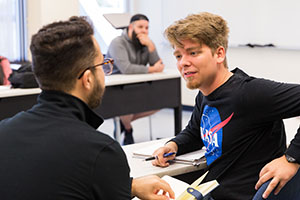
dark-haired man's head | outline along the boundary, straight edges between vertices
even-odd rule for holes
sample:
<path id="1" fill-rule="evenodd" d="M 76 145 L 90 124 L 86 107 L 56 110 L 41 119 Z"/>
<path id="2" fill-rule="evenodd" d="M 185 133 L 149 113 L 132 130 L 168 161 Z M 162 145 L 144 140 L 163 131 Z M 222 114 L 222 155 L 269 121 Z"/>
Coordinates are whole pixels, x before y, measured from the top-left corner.
<path id="1" fill-rule="evenodd" d="M 148 17 L 142 14 L 136 14 L 132 16 L 130 20 L 130 24 L 136 21 L 141 20 L 145 20 L 149 22 L 149 21 Z"/>
<path id="2" fill-rule="evenodd" d="M 30 48 L 32 56 L 33 71 L 41 89 L 46 90 L 56 90 L 71 93 L 77 85 L 82 84 L 83 83 L 79 83 L 78 75 L 84 71 L 88 67 L 99 63 L 103 61 L 103 56 L 100 51 L 100 48 L 93 35 L 94 33 L 92 25 L 87 20 L 85 17 L 71 17 L 69 20 L 56 22 L 50 24 L 43 27 L 34 35 L 32 37 Z M 87 70 L 84 74 L 90 75 L 88 80 L 84 75 L 81 80 L 90 81 L 92 89 L 100 91 L 98 94 L 103 94 L 104 89 L 104 80 L 99 80 L 104 78 L 103 72 L 101 67 L 102 74 L 97 73 L 97 69 Z M 91 103 L 90 100 L 94 101 L 92 96 L 89 92 L 83 100 L 92 107 L 95 107 L 95 103 Z M 96 96 L 95 98 L 99 99 L 99 95 Z M 76 91 L 79 93 L 84 93 L 81 91 Z M 96 74 L 101 76 L 97 78 Z M 102 85 L 96 85 L 101 83 Z"/>
<path id="3" fill-rule="evenodd" d="M 32 54 L 33 70 L 40 86 L 43 89 L 68 91 L 72 89 L 76 80 L 76 77 L 80 71 L 82 71 L 85 67 L 93 65 L 94 60 L 97 54 L 92 37 L 94 32 L 92 27 L 84 17 L 73 17 L 66 21 L 60 21 L 47 25 L 42 28 L 34 35 L 32 37 L 30 48 Z"/>
<path id="4" fill-rule="evenodd" d="M 128 28 L 128 35 L 136 49 L 140 49 L 144 47 L 144 46 L 140 41 L 138 38 L 138 35 L 141 34 L 147 34 L 148 36 L 149 20 L 145 15 L 141 14 L 137 14 L 133 16 L 132 16 L 130 20 L 130 24 Z"/>

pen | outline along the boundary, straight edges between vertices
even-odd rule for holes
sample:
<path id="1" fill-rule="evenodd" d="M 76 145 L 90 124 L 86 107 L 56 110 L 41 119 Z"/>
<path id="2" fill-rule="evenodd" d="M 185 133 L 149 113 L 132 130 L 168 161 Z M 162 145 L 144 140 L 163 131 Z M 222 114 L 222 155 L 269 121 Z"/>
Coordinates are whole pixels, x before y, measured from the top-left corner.
<path id="1" fill-rule="evenodd" d="M 176 152 L 168 152 L 170 153 L 166 153 L 162 156 L 165 157 L 166 157 L 176 154 Z M 157 159 L 157 156 L 151 156 L 153 157 L 146 158 L 145 161 L 149 161 L 152 160 Z"/>

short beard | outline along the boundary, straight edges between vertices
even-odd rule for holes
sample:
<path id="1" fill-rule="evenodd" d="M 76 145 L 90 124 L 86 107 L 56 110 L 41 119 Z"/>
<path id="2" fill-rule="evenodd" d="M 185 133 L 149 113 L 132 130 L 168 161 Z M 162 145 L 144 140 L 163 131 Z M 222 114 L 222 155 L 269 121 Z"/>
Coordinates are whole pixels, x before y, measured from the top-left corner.
<path id="1" fill-rule="evenodd" d="M 193 81 L 186 80 L 186 86 L 190 89 L 199 89 L 201 85 L 197 82 L 193 82 Z"/>
<path id="2" fill-rule="evenodd" d="M 138 50 L 143 48 L 144 47 L 146 46 L 142 44 L 141 43 L 140 41 L 137 37 L 137 35 L 135 31 L 133 29 L 132 35 L 132 39 L 131 39 L 133 44 L 136 50 L 137 49 Z"/>
<path id="3" fill-rule="evenodd" d="M 104 95 L 105 88 L 102 88 L 98 80 L 97 81 L 97 77 L 95 75 L 95 80 L 96 84 L 91 93 L 88 97 L 87 102 L 88 106 L 92 109 L 96 108 L 97 107 L 101 104 L 103 95 Z"/>

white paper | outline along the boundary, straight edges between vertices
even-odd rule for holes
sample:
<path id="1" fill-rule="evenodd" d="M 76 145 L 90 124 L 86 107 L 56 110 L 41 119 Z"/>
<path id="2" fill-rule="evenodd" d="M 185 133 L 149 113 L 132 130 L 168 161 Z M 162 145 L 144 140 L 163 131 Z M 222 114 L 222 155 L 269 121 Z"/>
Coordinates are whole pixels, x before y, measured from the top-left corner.
<path id="1" fill-rule="evenodd" d="M 155 150 L 156 150 L 161 147 L 163 147 L 165 143 L 163 142 L 161 143 L 157 143 L 150 146 L 148 146 L 144 148 L 137 149 L 137 150 L 133 152 L 133 156 L 141 156 L 142 158 L 151 157 Z M 176 156 L 175 160 L 178 159 L 188 161 L 193 161 L 202 158 L 205 154 L 205 147 L 202 148 L 202 149 L 191 152 L 178 156 Z"/>

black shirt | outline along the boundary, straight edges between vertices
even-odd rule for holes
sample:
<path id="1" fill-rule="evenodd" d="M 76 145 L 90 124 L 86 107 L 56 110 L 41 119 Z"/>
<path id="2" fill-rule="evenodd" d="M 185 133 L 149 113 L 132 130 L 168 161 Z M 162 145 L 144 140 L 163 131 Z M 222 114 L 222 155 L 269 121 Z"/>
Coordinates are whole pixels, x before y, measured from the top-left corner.
<path id="1" fill-rule="evenodd" d="M 125 154 L 119 144 L 109 136 L 95 130 L 104 120 L 91 111 L 86 104 L 76 97 L 61 92 L 51 91 L 43 91 L 38 99 L 38 104 L 28 111 L 19 113 L 13 117 L 0 122 L 0 195 L 1 200 L 74 200 L 76 199 L 85 200 L 131 199 L 131 180 L 129 176 L 129 168 Z"/>
<path id="2" fill-rule="evenodd" d="M 221 185 L 211 193 L 215 200 L 223 199 L 230 200 L 234 199 L 243 200 L 251 199 L 255 193 L 255 185 L 258 180 L 260 170 L 270 161 L 283 155 L 286 148 L 286 136 L 282 119 L 298 116 L 300 116 L 300 85 L 292 84 L 285 84 L 263 79 L 255 78 L 249 76 L 239 69 L 234 69 L 234 74 L 230 79 L 206 97 L 200 92 L 196 98 L 196 104 L 189 123 L 186 127 L 173 141 L 177 143 L 178 147 L 178 154 L 180 154 L 197 149 L 205 145 L 207 149 L 206 156 L 209 172 L 206 179 L 208 181 L 216 178 Z M 298 129 L 298 133 L 288 149 L 288 154 L 300 161 L 300 129 Z"/>

